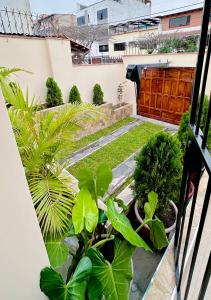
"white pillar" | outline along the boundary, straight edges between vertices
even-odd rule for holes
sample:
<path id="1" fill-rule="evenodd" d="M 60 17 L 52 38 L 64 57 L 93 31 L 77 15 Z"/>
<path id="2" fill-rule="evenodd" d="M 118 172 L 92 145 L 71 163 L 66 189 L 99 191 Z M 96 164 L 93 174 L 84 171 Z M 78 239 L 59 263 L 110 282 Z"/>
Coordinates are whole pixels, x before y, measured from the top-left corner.
<path id="1" fill-rule="evenodd" d="M 25 176 L 15 139 L 4 103 L 0 95 L 0 275 L 0 299 L 5 300 L 37 300 L 46 299 L 39 289 L 39 275 L 42 268 L 49 265 L 48 259 L 32 200 Z"/>

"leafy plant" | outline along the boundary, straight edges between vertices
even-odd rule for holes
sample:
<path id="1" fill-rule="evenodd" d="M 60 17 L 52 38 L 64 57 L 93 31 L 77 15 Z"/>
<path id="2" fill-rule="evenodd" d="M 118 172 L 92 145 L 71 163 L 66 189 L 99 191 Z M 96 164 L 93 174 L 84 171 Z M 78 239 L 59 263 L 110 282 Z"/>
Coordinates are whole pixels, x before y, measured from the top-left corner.
<path id="1" fill-rule="evenodd" d="M 80 93 L 76 85 L 74 85 L 71 89 L 69 95 L 69 103 L 76 104 L 77 104 L 77 105 L 82 103 L 82 102 L 81 98 Z"/>
<path id="2" fill-rule="evenodd" d="M 99 84 L 95 84 L 94 88 L 93 89 L 93 104 L 98 105 L 102 105 L 103 103 L 104 94 L 102 90 L 100 85 Z"/>
<path id="3" fill-rule="evenodd" d="M 130 283 L 132 279 L 132 268 L 131 259 L 133 254 L 136 248 L 132 246 L 125 241 L 123 241 L 116 239 L 114 243 L 114 258 L 111 263 L 103 257 L 102 253 L 98 249 L 94 248 L 90 248 L 88 251 L 88 255 L 92 262 L 93 270 L 90 280 L 88 284 L 88 291 L 89 299 L 96 300 L 102 299 L 103 295 L 105 299 L 120 300 L 128 300 L 128 292 L 130 287 Z"/>
<path id="4" fill-rule="evenodd" d="M 51 268 L 46 268 L 41 271 L 40 286 L 41 289 L 50 300 L 85 300 L 85 294 L 88 280 L 90 275 L 92 271 L 92 265 L 90 259 L 87 257 L 83 257 L 80 261 L 74 273 L 66 285 L 62 277 L 62 276 Z"/>
<path id="5" fill-rule="evenodd" d="M 43 235 L 45 239 L 49 238 L 54 239 L 62 236 L 68 228 L 74 199 L 74 192 L 70 187 L 71 182 L 70 178 L 63 174 L 63 169 L 65 165 L 58 164 L 69 153 L 69 149 L 74 141 L 75 132 L 81 127 L 82 123 L 87 121 L 87 111 L 91 112 L 96 114 L 96 109 L 91 105 L 84 104 L 77 107 L 71 106 L 55 113 L 49 112 L 44 114 L 37 112 L 34 106 L 35 100 L 30 101 L 28 97 L 28 91 L 24 97 L 22 90 L 18 84 L 13 84 L 12 89 L 9 83 L 9 79 L 6 74 L 10 74 L 9 70 L 0 69 L 6 77 L 0 74 L 0 86 L 5 99 L 12 105 L 8 111 L 25 171 L 37 215 Z"/>
<path id="6" fill-rule="evenodd" d="M 57 83 L 52 77 L 49 77 L 46 82 L 47 92 L 47 96 L 46 101 L 47 107 L 53 107 L 64 104 L 63 103 L 62 93 Z"/>
<path id="7" fill-rule="evenodd" d="M 156 213 L 159 217 L 160 213 L 169 211 L 170 200 L 177 202 L 179 198 L 179 194 L 182 168 L 181 159 L 182 155 L 179 142 L 178 142 L 177 138 L 167 133 L 162 132 L 151 138 L 145 145 L 137 158 L 137 163 L 134 175 L 135 182 L 134 185 L 134 197 L 136 201 L 138 201 L 139 208 L 143 210 L 148 194 L 152 191 L 157 192 L 159 201 L 157 206 Z"/>
<path id="8" fill-rule="evenodd" d="M 151 251 L 151 249 L 132 227 L 129 220 L 123 212 L 119 214 L 117 204 L 119 202 L 109 198 L 105 205 L 102 200 L 106 193 L 112 178 L 112 170 L 105 165 L 101 165 L 95 173 L 87 169 L 82 172 L 79 181 L 80 191 L 76 197 L 72 212 L 72 223 L 68 238 L 64 235 L 64 241 L 69 240 L 69 244 L 65 243 L 69 249 L 69 253 L 68 257 L 72 255 L 72 261 L 69 268 L 65 285 L 62 277 L 51 268 L 45 268 L 41 273 L 40 285 L 42 290 L 50 299 L 54 300 L 53 296 L 62 297 L 57 299 L 75 299 L 71 295 L 71 290 L 75 275 L 81 263 L 83 257 L 89 257 L 93 271 L 87 272 L 89 278 L 83 276 L 81 286 L 82 290 L 79 299 L 84 299 L 84 293 L 91 300 L 107 299 L 124 300 L 128 299 L 130 284 L 132 277 L 132 270 L 131 259 L 136 246 Z M 167 245 L 164 240 L 166 237 L 164 227 L 160 226 L 160 221 L 156 219 L 152 219 L 157 203 L 154 203 L 152 198 L 147 209 L 148 213 L 146 223 L 152 222 L 152 237 L 157 244 L 159 249 Z M 58 264 L 67 263 L 67 249 L 62 242 L 54 244 L 50 242 L 51 263 L 58 268 Z M 74 238 L 77 244 L 74 251 L 70 250 Z M 103 251 L 104 247 L 108 247 L 112 253 L 108 251 Z M 59 258 L 57 260 L 54 253 L 58 253 Z M 67 298 L 63 298 L 65 294 Z M 150 214 L 150 209 L 153 210 Z M 55 246 L 55 251 L 52 250 Z"/>
<path id="9" fill-rule="evenodd" d="M 181 144 L 181 148 L 184 155 L 185 151 L 188 140 L 190 140 L 192 136 L 190 128 L 190 114 L 191 113 L 187 112 L 185 113 L 184 113 L 181 119 L 177 136 Z"/>

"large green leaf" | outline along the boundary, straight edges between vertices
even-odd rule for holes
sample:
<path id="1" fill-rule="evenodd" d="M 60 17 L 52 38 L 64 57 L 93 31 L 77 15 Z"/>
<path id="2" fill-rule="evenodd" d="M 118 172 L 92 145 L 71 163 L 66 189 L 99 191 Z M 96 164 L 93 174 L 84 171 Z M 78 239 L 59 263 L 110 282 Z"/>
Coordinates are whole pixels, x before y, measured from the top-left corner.
<path id="1" fill-rule="evenodd" d="M 92 198 L 91 194 L 88 190 L 83 188 L 78 194 L 75 201 L 75 204 L 72 211 L 72 220 L 76 234 L 80 233 L 85 227 L 87 231 L 92 232 L 96 227 L 98 223 L 98 209 L 96 203 Z"/>
<path id="2" fill-rule="evenodd" d="M 150 229 L 150 240 L 152 241 L 155 248 L 160 250 L 161 249 L 164 247 L 167 247 L 168 243 L 168 239 L 166 234 L 165 232 L 165 228 L 163 224 L 163 222 L 156 218 L 157 219 L 152 220 L 148 222 L 147 223 Z"/>
<path id="3" fill-rule="evenodd" d="M 103 197 L 107 190 L 112 180 L 112 170 L 105 164 L 101 164 L 98 168 L 96 172 L 96 174 L 94 174 L 88 169 L 84 169 L 80 171 L 78 177 L 79 183 L 79 187 L 80 189 L 85 188 L 90 192 L 93 198 L 93 199 L 97 200 L 99 196 Z"/>
<path id="4" fill-rule="evenodd" d="M 89 277 L 92 271 L 92 265 L 91 260 L 87 257 L 83 257 L 80 261 L 74 273 L 69 282 L 66 285 L 61 275 L 51 268 L 45 268 L 41 271 L 40 278 L 40 287 L 42 292 L 47 296 L 48 296 L 49 300 L 85 300 L 85 293 Z"/>
<path id="5" fill-rule="evenodd" d="M 54 268 L 62 266 L 68 258 L 69 250 L 68 246 L 64 244 L 64 242 L 60 240 L 51 240 L 53 241 L 48 241 L 45 243 L 48 254 L 49 259 L 52 267 Z"/>
<path id="6" fill-rule="evenodd" d="M 103 296 L 107 300 L 109 299 L 114 300 L 128 300 L 128 296 L 130 287 L 130 283 L 132 279 L 132 266 L 131 259 L 134 252 L 135 248 L 125 241 L 122 242 L 118 239 L 115 240 L 114 257 L 112 263 L 108 262 L 100 252 L 97 248 L 90 248 L 88 251 L 88 255 L 91 259 L 93 268 L 89 283 L 88 284 L 88 294 L 90 300 L 100 300 Z"/>
<path id="7" fill-rule="evenodd" d="M 114 203 L 112 199 L 108 199 L 107 202 L 107 207 L 108 209 L 106 213 L 107 216 L 115 230 L 116 230 L 122 234 L 124 238 L 128 241 L 134 246 L 138 247 L 143 248 L 150 251 L 150 248 L 144 241 L 133 229 L 127 217 L 122 213 L 118 213 L 118 212 L 115 208 Z"/>
<path id="8" fill-rule="evenodd" d="M 144 206 L 145 216 L 145 221 L 149 219 L 152 219 L 154 215 L 158 202 L 158 195 L 154 192 L 150 192 L 148 195 L 148 202 L 146 202 Z"/>
<path id="9" fill-rule="evenodd" d="M 168 245 L 168 239 L 165 232 L 165 228 L 162 222 L 157 218 L 153 219 L 157 207 L 158 201 L 158 197 L 157 193 L 151 191 L 148 195 L 148 202 L 145 203 L 144 207 L 145 217 L 144 222 L 147 223 L 150 229 L 150 239 L 152 242 L 155 248 L 160 250 Z"/>
<path id="10" fill-rule="evenodd" d="M 103 197 L 104 195 L 107 191 L 110 183 L 111 183 L 112 179 L 112 171 L 110 167 L 105 164 L 101 164 L 98 168 L 96 172 L 96 192 L 97 196 L 99 196 Z"/>

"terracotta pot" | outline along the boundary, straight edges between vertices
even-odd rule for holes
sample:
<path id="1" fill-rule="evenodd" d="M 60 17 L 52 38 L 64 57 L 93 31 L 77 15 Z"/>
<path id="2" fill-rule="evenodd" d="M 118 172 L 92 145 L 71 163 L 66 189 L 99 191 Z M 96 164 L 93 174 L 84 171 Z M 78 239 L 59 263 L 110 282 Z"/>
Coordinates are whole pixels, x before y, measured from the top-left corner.
<path id="1" fill-rule="evenodd" d="M 165 228 L 165 232 L 167 233 L 171 233 L 175 228 L 176 226 L 176 222 L 178 211 L 177 207 L 173 201 L 170 201 L 170 205 L 173 207 L 175 215 L 175 221 L 172 226 L 171 226 L 167 228 Z M 138 203 L 136 202 L 135 201 L 134 210 L 137 220 L 141 223 L 139 224 L 143 224 L 144 222 L 142 218 L 139 213 L 138 208 Z M 145 228 L 149 230 L 149 226 L 148 225 L 144 225 Z"/>
<path id="2" fill-rule="evenodd" d="M 190 181 L 190 185 L 188 197 L 188 201 L 190 201 L 192 199 L 194 192 L 195 188 L 193 183 L 194 182 Z"/>

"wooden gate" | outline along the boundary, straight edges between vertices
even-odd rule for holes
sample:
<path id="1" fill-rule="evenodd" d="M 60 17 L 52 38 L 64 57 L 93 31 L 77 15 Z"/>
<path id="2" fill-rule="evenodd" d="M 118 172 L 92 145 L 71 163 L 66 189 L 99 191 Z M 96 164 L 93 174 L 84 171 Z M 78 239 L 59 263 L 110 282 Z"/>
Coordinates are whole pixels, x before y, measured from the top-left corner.
<path id="1" fill-rule="evenodd" d="M 178 124 L 181 118 L 182 114 L 188 110 L 190 104 L 193 80 L 195 75 L 195 68 L 169 67 L 171 68 L 148 68 L 143 70 L 142 73 L 140 85 L 140 91 L 139 96 L 137 102 L 137 113 L 144 116 L 164 121 L 175 124 Z"/>

